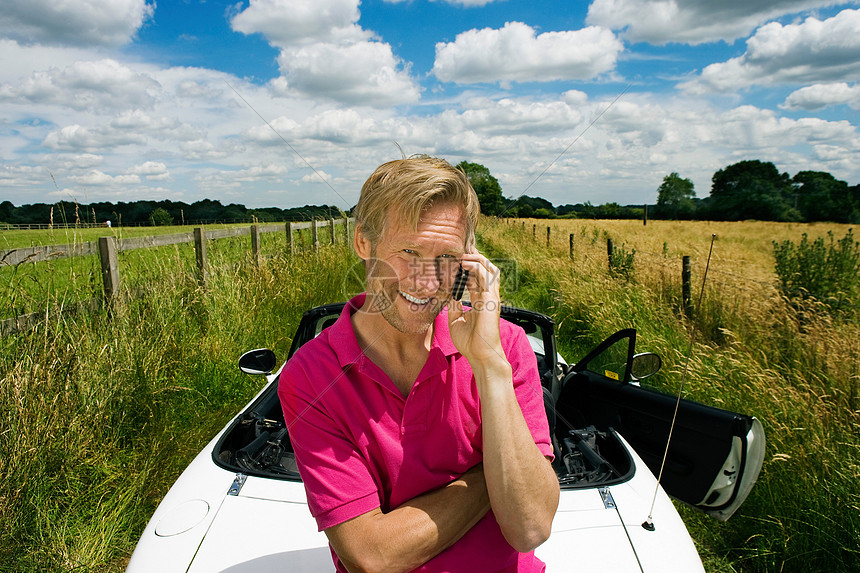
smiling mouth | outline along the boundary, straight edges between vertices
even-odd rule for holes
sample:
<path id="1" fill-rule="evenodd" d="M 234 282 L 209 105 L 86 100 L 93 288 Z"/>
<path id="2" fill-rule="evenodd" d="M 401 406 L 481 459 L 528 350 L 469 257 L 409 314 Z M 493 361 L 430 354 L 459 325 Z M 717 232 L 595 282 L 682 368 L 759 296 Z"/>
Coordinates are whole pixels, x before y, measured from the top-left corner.
<path id="1" fill-rule="evenodd" d="M 414 304 L 423 305 L 428 303 L 431 301 L 431 297 L 425 298 L 419 298 L 411 295 L 402 291 L 398 291 L 400 295 L 404 297 L 408 301 Z"/>

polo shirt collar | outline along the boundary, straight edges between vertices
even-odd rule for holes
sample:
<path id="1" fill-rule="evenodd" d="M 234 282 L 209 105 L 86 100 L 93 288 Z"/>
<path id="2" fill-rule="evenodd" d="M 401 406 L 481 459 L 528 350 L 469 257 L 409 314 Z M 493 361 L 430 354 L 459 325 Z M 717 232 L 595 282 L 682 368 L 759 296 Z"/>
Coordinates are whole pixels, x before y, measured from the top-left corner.
<path id="1" fill-rule="evenodd" d="M 345 367 L 351 364 L 358 364 L 364 356 L 359 346 L 351 321 L 351 316 L 364 305 L 367 293 L 362 293 L 348 300 L 336 322 L 329 329 L 329 340 L 341 366 Z M 431 343 L 431 357 L 435 349 L 442 353 L 445 357 L 459 353 L 451 339 L 449 330 L 447 309 L 443 309 L 435 318 L 433 339 Z"/>
<path id="2" fill-rule="evenodd" d="M 445 356 L 450 356 L 459 352 L 451 339 L 449 328 L 448 313 L 448 309 L 444 308 L 437 316 L 435 320 L 433 341 L 431 345 L 431 349 L 437 346 Z"/>

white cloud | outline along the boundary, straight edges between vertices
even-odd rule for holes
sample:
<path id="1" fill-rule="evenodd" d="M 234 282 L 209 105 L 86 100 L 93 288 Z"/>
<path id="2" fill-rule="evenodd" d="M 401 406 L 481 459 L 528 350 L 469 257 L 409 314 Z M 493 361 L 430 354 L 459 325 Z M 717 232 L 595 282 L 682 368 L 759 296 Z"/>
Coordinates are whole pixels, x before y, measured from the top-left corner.
<path id="1" fill-rule="evenodd" d="M 126 131 L 145 134 L 156 139 L 174 141 L 190 141 L 202 138 L 203 132 L 198 128 L 181 122 L 177 119 L 163 116 L 152 116 L 140 110 L 131 110 L 123 113 L 114 118 L 109 124 L 111 128 L 121 131 Z"/>
<path id="2" fill-rule="evenodd" d="M 236 169 L 218 169 L 195 175 L 194 180 L 201 188 L 223 192 L 228 194 L 232 191 L 238 190 L 248 185 L 261 182 L 274 183 L 281 183 L 288 171 L 286 167 L 280 164 L 259 164 Z M 246 204 L 251 203 L 246 198 L 240 197 Z"/>
<path id="3" fill-rule="evenodd" d="M 856 110 L 860 109 L 860 85 L 849 85 L 843 82 L 826 84 L 817 84 L 799 89 L 790 94 L 780 108 L 794 110 L 816 110 L 838 105 L 847 105 Z"/>
<path id="4" fill-rule="evenodd" d="M 15 103 L 50 104 L 64 106 L 77 110 L 103 111 L 119 107 L 151 107 L 160 84 L 147 74 L 136 72 L 113 59 L 104 59 L 96 61 L 78 61 L 63 68 L 50 68 L 46 71 L 35 71 L 28 77 L 16 83 L 8 83 L 0 85 L 0 100 Z"/>
<path id="5" fill-rule="evenodd" d="M 283 47 L 306 43 L 355 41 L 366 40 L 371 35 L 356 25 L 359 19 L 359 0 L 250 0 L 249 6 L 233 17 L 230 22 L 234 30 L 245 34 L 262 33 L 272 45 Z"/>
<path id="6" fill-rule="evenodd" d="M 93 49 L 55 49 L 0 40 L 0 182 L 15 205 L 85 193 L 88 199 L 130 200 L 160 196 L 191 201 L 206 197 L 260 205 L 335 204 L 345 209 L 356 203 L 359 186 L 378 163 L 401 156 L 395 142 L 408 154 L 427 152 L 457 162 L 464 159 L 486 164 L 501 181 L 506 197 L 524 192 L 545 197 L 555 204 L 616 201 L 625 204 L 654 200 L 662 177 L 674 170 L 695 181 L 699 197 L 707 196 L 713 171 L 745 158 L 776 162 L 780 171 L 823 170 L 854 183 L 859 181 L 860 136 L 849 121 L 824 121 L 802 111 L 842 103 L 856 106 L 857 80 L 846 77 L 802 83 L 783 105 L 794 119 L 758 107 L 738 106 L 726 112 L 703 99 L 647 92 L 647 84 L 626 94 L 590 127 L 612 100 L 593 95 L 607 91 L 581 81 L 576 89 L 557 94 L 549 84 L 527 96 L 486 86 L 442 86 L 431 101 L 422 102 L 417 77 L 391 46 L 363 31 L 359 39 L 339 40 L 310 26 L 292 41 L 285 31 L 279 38 L 282 76 L 263 86 L 212 69 L 160 66 Z M 545 34 L 520 23 L 497 30 L 474 30 L 443 46 L 450 60 L 437 59 L 437 69 L 449 72 L 451 81 L 518 82 L 563 77 L 590 79 L 613 74 L 623 48 L 613 33 L 600 28 Z M 726 87 L 776 81 L 781 67 L 789 74 L 805 58 L 818 73 L 829 73 L 832 62 L 841 61 L 850 68 L 857 59 L 850 37 L 827 19 L 815 36 L 811 20 L 798 20 L 793 36 L 788 25 L 760 30 L 736 64 L 739 76 L 723 75 Z M 335 193 L 254 114 L 256 110 L 336 189 Z M 344 30 L 357 30 L 350 11 L 328 19 Z M 418 102 L 420 109 L 391 107 Z M 234 95 L 226 80 L 253 108 Z M 307 18 L 329 18 L 322 11 Z"/>
<path id="7" fill-rule="evenodd" d="M 149 4 L 144 0 L 12 0 L 4 2 L 0 15 L 0 35 L 25 43 L 36 43 L 45 45 L 98 46 L 117 46 L 130 42 L 139 28 L 154 14 L 155 4 Z"/>
<path id="8" fill-rule="evenodd" d="M 587 23 L 606 27 L 615 30 L 624 30 L 624 37 L 631 42 L 644 42 L 659 44 L 674 42 L 698 44 L 723 40 L 729 42 L 746 36 L 757 27 L 777 17 L 843 3 L 836 0 L 723 0 L 719 1 L 683 0 L 594 0 L 588 10 Z"/>
<path id="9" fill-rule="evenodd" d="M 761 109 L 747 104 L 720 114 L 720 126 L 714 130 L 720 144 L 725 146 L 734 145 L 737 153 L 746 154 L 768 150 L 775 156 L 780 154 L 780 149 L 787 149 L 799 144 L 811 144 L 825 142 L 850 144 L 852 140 L 857 138 L 856 128 L 846 121 L 831 121 L 810 117 L 795 119 L 780 117 L 772 110 Z"/>
<path id="10" fill-rule="evenodd" d="M 140 184 L 140 176 L 133 174 L 112 176 L 101 171 L 97 170 L 92 170 L 82 175 L 72 175 L 67 178 L 72 181 L 85 186 L 98 186 L 119 185 Z"/>
<path id="11" fill-rule="evenodd" d="M 170 180 L 170 175 L 167 167 L 163 162 L 148 161 L 132 167 L 125 172 L 130 175 L 143 176 L 148 180 Z"/>
<path id="12" fill-rule="evenodd" d="M 835 16 L 823 21 L 811 16 L 801 23 L 786 25 L 773 22 L 761 27 L 747 42 L 747 50 L 741 57 L 707 66 L 698 78 L 679 85 L 683 90 L 696 94 L 731 91 L 748 87 L 752 85 L 799 84 L 815 82 L 834 82 L 860 79 L 860 10 L 844 10 Z"/>
<path id="13" fill-rule="evenodd" d="M 248 141 L 259 145 L 268 146 L 280 146 L 284 145 L 282 137 L 288 141 L 294 138 L 295 131 L 299 126 L 297 122 L 293 119 L 281 116 L 270 120 L 267 125 L 257 125 L 245 131 L 243 135 Z"/>
<path id="14" fill-rule="evenodd" d="M 217 88 L 207 83 L 193 79 L 180 80 L 175 91 L 177 97 L 182 98 L 208 100 L 210 101 L 219 97 L 224 93 L 223 89 Z"/>
<path id="15" fill-rule="evenodd" d="M 500 29 L 474 29 L 458 34 L 454 42 L 436 44 L 436 57 L 432 72 L 442 81 L 461 83 L 523 82 L 580 79 L 590 79 L 613 70 L 624 45 L 606 28 L 590 27 L 575 31 L 549 32 L 538 35 L 534 28 L 519 22 L 510 22 Z"/>
<path id="16" fill-rule="evenodd" d="M 408 68 L 393 54 L 389 44 L 372 41 L 366 41 L 343 45 L 321 43 L 283 50 L 278 59 L 283 77 L 272 84 L 273 89 L 285 94 L 300 94 L 313 97 L 327 97 L 341 102 L 379 107 L 413 103 L 420 98 L 419 86 L 409 77 Z"/>
<path id="17" fill-rule="evenodd" d="M 214 143 L 204 138 L 180 143 L 179 149 L 183 158 L 190 161 L 212 161 L 225 160 L 243 153 L 245 149 L 241 144 L 231 140 L 225 140 Z"/>
<path id="18" fill-rule="evenodd" d="M 62 164 L 65 169 L 83 169 L 95 167 L 103 164 L 105 158 L 101 155 L 84 153 L 82 154 L 75 154 L 67 156 L 66 160 Z"/>
<path id="19" fill-rule="evenodd" d="M 300 178 L 301 183 L 313 183 L 315 184 L 320 182 L 320 180 L 331 182 L 335 179 L 323 170 L 319 170 L 316 172 L 309 173 Z"/>
<path id="20" fill-rule="evenodd" d="M 41 166 L 9 163 L 3 161 L 0 165 L 0 184 L 4 189 L 4 193 L 9 199 L 4 196 L 4 200 L 15 199 L 7 195 L 14 188 L 29 189 L 35 181 L 49 186 L 51 174 Z"/>
<path id="21" fill-rule="evenodd" d="M 75 124 L 64 127 L 49 134 L 42 143 L 49 149 L 64 150 L 105 150 L 127 145 L 144 144 L 146 140 L 145 135 L 124 131 L 113 130 L 102 127 L 90 128 Z"/>
<path id="22" fill-rule="evenodd" d="M 570 129 L 578 124 L 582 119 L 582 114 L 564 101 L 532 101 L 527 99 L 507 98 L 492 100 L 488 98 L 477 98 L 467 102 L 468 108 L 460 113 L 449 111 L 442 114 L 446 120 L 454 120 L 462 129 L 477 130 L 482 133 L 495 135 L 534 134 L 540 133 L 549 134 Z"/>
<path id="23" fill-rule="evenodd" d="M 36 71 L 52 68 L 60 69 L 71 65 L 78 61 L 103 59 L 94 50 L 85 48 L 23 45 L 13 40 L 7 39 L 0 39 L 0 82 L 13 83 L 31 75 Z"/>
<path id="24" fill-rule="evenodd" d="M 419 99 L 420 89 L 409 75 L 409 66 L 393 54 L 390 44 L 375 40 L 373 33 L 359 27 L 359 0 L 251 0 L 250 5 L 231 19 L 233 29 L 246 34 L 259 33 L 264 35 L 269 43 L 281 49 L 278 62 L 282 76 L 271 81 L 269 85 L 274 95 L 321 97 L 352 105 L 369 105 L 379 107 L 412 103 Z"/>
<path id="25" fill-rule="evenodd" d="M 65 126 L 48 134 L 42 142 L 46 147 L 59 150 L 108 151 L 120 146 L 143 145 L 151 139 L 172 142 L 189 142 L 201 139 L 203 135 L 200 129 L 183 123 L 176 119 L 160 116 L 153 117 L 140 110 L 132 110 L 118 115 L 107 123 L 90 126 L 75 124 Z"/>

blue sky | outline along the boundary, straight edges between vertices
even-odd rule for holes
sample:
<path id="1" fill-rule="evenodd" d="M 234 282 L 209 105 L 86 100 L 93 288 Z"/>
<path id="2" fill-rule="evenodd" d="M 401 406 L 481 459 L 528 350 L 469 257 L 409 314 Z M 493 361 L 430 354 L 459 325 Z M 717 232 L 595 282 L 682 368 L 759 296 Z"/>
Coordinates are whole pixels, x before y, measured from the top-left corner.
<path id="1" fill-rule="evenodd" d="M 858 115 L 860 108 L 860 3 L 819 0 L 594 0 L 590 2 L 505 0 L 259 0 L 232 2 L 189 0 L 3 0 L 0 15 L 0 198 L 17 204 L 74 200 L 81 202 L 167 199 L 191 202 L 204 198 L 251 206 L 354 205 L 362 182 L 378 164 L 404 154 L 423 153 L 485 164 L 500 181 L 505 196 L 536 195 L 555 203 L 654 203 L 662 177 L 674 171 L 694 181 L 697 197 L 707 197 L 714 171 L 746 158 L 770 161 L 791 175 L 803 170 L 827 171 L 852 185 L 860 183 Z"/>

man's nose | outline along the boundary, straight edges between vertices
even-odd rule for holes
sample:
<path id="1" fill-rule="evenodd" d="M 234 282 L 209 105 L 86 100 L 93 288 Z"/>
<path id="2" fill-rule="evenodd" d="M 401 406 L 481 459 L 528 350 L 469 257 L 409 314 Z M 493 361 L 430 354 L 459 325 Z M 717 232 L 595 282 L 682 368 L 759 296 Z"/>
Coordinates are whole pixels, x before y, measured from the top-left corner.
<path id="1" fill-rule="evenodd" d="M 435 292 L 439 289 L 441 282 L 441 275 L 436 260 L 421 260 L 416 266 L 412 275 L 412 279 L 417 289 L 421 291 L 421 295 Z"/>

